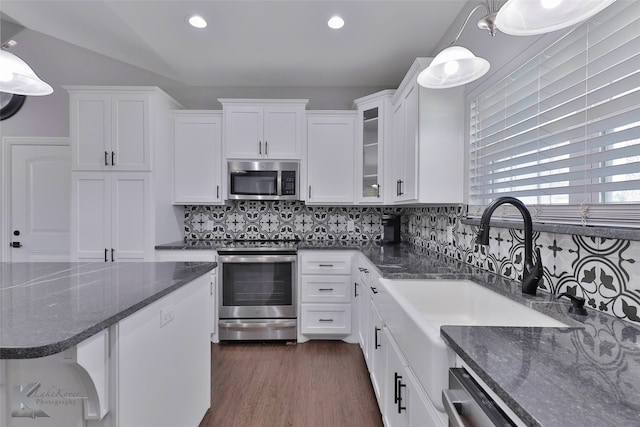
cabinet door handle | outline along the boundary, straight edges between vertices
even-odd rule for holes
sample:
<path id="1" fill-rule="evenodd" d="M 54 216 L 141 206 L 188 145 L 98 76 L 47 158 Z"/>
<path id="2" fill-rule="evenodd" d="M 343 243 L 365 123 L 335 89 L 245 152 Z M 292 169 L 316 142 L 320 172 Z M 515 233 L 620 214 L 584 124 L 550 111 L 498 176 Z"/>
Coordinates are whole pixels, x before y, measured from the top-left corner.
<path id="1" fill-rule="evenodd" d="M 331 264 L 319 264 L 319 267 L 332 267 L 335 265 Z"/>
<path id="2" fill-rule="evenodd" d="M 373 293 L 373 294 L 377 294 L 378 293 L 377 288 L 373 287 L 371 287 L 371 289 Z"/>
<path id="3" fill-rule="evenodd" d="M 365 272 L 363 273 L 368 274 L 369 272 L 369 270 L 365 268 L 359 267 L 358 267 L 360 272 Z"/>
<path id="4" fill-rule="evenodd" d="M 399 196 L 400 196 L 400 180 L 397 180 L 396 183 L 396 195 Z"/>
<path id="5" fill-rule="evenodd" d="M 216 199 L 219 199 L 220 197 L 219 189 L 220 190 L 219 185 L 218 184 L 216 187 Z"/>
<path id="6" fill-rule="evenodd" d="M 260 140 L 259 143 L 259 155 L 262 155 L 262 144 Z"/>
<path id="7" fill-rule="evenodd" d="M 268 141 L 265 141 L 265 156 L 268 156 Z"/>
<path id="8" fill-rule="evenodd" d="M 401 414 L 403 410 L 407 410 L 406 406 L 402 406 L 403 397 L 402 396 L 402 388 L 406 388 L 406 384 L 403 384 L 401 380 L 403 376 L 398 376 L 398 403 L 397 401 L 398 414 Z"/>
<path id="9" fill-rule="evenodd" d="M 114 166 L 115 166 L 115 153 L 113 150 L 111 153 L 111 165 Z"/>
<path id="10" fill-rule="evenodd" d="M 112 247 L 111 249 L 111 262 L 114 262 L 114 253 L 115 251 Z"/>
<path id="11" fill-rule="evenodd" d="M 333 288 L 319 288 L 319 291 L 332 291 L 335 289 Z"/>
<path id="12" fill-rule="evenodd" d="M 333 319 L 325 319 L 321 318 L 320 317 L 319 322 L 332 322 L 335 320 Z"/>
<path id="13" fill-rule="evenodd" d="M 404 181 L 403 180 L 399 180 L 400 190 L 399 194 L 397 195 L 401 196 L 404 195 L 403 188 Z"/>
<path id="14" fill-rule="evenodd" d="M 308 190 L 308 198 L 311 199 L 311 185 L 309 185 Z"/>
<path id="15" fill-rule="evenodd" d="M 376 350 L 381 347 L 378 340 L 378 332 L 382 329 L 374 326 L 374 349 Z"/>
<path id="16" fill-rule="evenodd" d="M 105 248 L 104 251 L 104 261 L 107 262 L 108 262 L 108 249 Z"/>
<path id="17" fill-rule="evenodd" d="M 399 399 L 398 390 L 399 392 L 399 386 L 398 388 L 399 381 L 402 377 L 397 374 L 399 373 L 395 372 L 394 373 L 394 404 L 397 404 Z"/>
<path id="18" fill-rule="evenodd" d="M 380 189 L 381 187 L 378 183 L 377 185 L 377 198 L 380 198 Z"/>
<path id="19" fill-rule="evenodd" d="M 104 162 L 105 162 L 105 166 L 108 166 L 109 165 L 108 160 L 108 155 L 109 155 L 107 151 L 103 152 L 105 153 Z"/>
<path id="20" fill-rule="evenodd" d="M 357 291 L 358 283 L 356 282 L 354 282 L 354 297 L 356 297 L 356 299 L 359 295 Z"/>

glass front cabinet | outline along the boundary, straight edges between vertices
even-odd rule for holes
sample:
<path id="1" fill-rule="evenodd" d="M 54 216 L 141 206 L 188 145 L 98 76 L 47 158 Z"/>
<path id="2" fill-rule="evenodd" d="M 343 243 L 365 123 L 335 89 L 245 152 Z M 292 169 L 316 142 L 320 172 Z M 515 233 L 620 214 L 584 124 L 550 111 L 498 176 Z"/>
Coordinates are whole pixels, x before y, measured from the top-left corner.
<path id="1" fill-rule="evenodd" d="M 383 204 L 385 200 L 385 189 L 383 183 L 385 159 L 389 157 L 388 146 L 385 150 L 385 141 L 389 140 L 391 128 L 390 124 L 391 114 L 391 98 L 395 90 L 386 90 L 355 100 L 358 111 L 359 122 L 357 140 L 356 168 L 357 202 L 364 204 Z"/>

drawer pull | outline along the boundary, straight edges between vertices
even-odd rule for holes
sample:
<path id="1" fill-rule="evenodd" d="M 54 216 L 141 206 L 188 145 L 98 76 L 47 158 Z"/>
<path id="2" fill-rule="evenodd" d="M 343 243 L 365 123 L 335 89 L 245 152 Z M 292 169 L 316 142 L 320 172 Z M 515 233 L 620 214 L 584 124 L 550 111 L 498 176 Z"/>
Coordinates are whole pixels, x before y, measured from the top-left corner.
<path id="1" fill-rule="evenodd" d="M 378 293 L 377 288 L 373 287 L 371 287 L 371 289 L 373 293 L 373 294 L 377 294 Z"/>
<path id="2" fill-rule="evenodd" d="M 325 319 L 321 318 L 320 317 L 319 322 L 332 322 L 335 320 L 333 319 Z"/>
<path id="3" fill-rule="evenodd" d="M 332 291 L 335 289 L 331 288 L 319 288 L 319 291 Z"/>
<path id="4" fill-rule="evenodd" d="M 319 264 L 319 267 L 334 267 L 334 265 L 332 264 Z"/>

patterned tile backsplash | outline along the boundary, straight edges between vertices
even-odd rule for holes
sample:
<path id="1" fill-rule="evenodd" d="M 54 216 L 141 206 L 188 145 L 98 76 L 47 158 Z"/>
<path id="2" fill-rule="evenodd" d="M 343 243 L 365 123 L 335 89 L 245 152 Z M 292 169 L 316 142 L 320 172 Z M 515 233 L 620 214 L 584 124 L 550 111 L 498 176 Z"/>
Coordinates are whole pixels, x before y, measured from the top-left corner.
<path id="1" fill-rule="evenodd" d="M 372 241 L 381 239 L 381 218 L 383 214 L 400 213 L 403 208 L 379 207 L 330 207 L 306 206 L 303 202 L 236 201 L 224 206 L 186 206 L 184 217 L 184 234 L 186 239 L 288 239 L 311 240 Z M 348 230 L 351 221 L 353 225 L 353 231 Z"/>
<path id="2" fill-rule="evenodd" d="M 640 323 L 640 241 L 636 241 L 551 233 L 534 232 L 534 245 L 540 249 L 544 268 L 544 290 L 556 294 L 566 292 L 586 298 L 588 306 L 629 321 Z M 477 226 L 462 224 L 465 212 L 463 206 L 439 206 L 437 207 L 405 208 L 403 214 L 402 239 L 420 247 L 424 247 L 464 261 L 468 263 L 513 279 L 521 279 L 523 270 L 524 238 L 522 230 L 492 227 L 490 231 L 490 245 L 486 247 L 475 243 Z M 448 227 L 451 227 L 451 239 L 448 239 Z"/>
<path id="3" fill-rule="evenodd" d="M 491 227 L 490 244 L 486 247 L 475 243 L 477 227 L 461 223 L 465 213 L 464 206 L 437 206 L 404 208 L 390 207 L 329 207 L 307 206 L 301 202 L 274 202 L 240 201 L 224 206 L 186 206 L 184 213 L 184 235 L 186 239 L 289 239 L 312 240 L 369 241 L 381 240 L 381 216 L 387 213 L 402 214 L 402 240 L 443 254 L 513 279 L 521 279 L 524 255 L 522 230 Z M 585 297 L 590 307 L 629 321 L 640 323 L 640 241 L 539 232 L 534 232 L 534 243 L 541 251 L 544 270 L 544 290 L 556 294 L 566 292 Z M 348 231 L 348 224 L 353 221 L 353 231 Z"/>

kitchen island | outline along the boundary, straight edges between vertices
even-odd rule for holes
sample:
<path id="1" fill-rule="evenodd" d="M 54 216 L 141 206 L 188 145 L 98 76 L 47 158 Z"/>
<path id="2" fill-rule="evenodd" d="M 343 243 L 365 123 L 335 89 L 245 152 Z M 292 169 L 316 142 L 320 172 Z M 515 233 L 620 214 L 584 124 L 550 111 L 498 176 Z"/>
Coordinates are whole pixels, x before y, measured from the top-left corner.
<path id="1" fill-rule="evenodd" d="M 0 423 L 4 426 L 146 426 L 197 425 L 210 403 L 210 368 L 211 282 L 208 273 L 215 267 L 214 263 L 0 263 Z"/>

